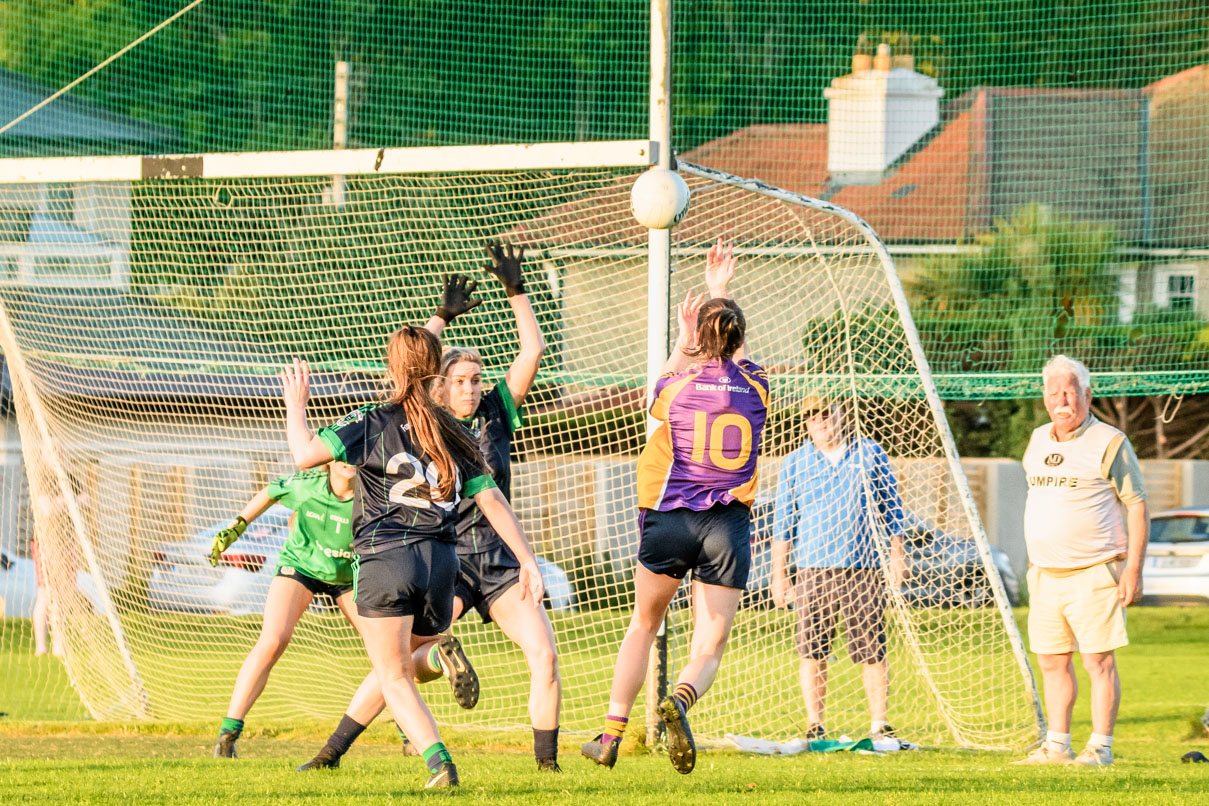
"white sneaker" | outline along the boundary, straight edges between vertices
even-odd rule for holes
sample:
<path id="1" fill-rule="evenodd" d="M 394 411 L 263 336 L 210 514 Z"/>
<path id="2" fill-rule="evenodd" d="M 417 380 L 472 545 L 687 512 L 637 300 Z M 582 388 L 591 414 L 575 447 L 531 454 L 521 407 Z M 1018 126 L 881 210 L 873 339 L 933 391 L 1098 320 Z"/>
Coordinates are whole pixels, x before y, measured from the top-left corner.
<path id="1" fill-rule="evenodd" d="M 1072 763 L 1075 758 L 1073 751 L 1068 747 L 1057 749 L 1052 748 L 1046 743 L 1031 752 L 1024 758 L 1010 763 L 1013 765 L 1066 765 Z"/>
<path id="2" fill-rule="evenodd" d="M 1089 745 L 1070 763 L 1077 766 L 1104 767 L 1112 765 L 1114 760 L 1111 748 L 1107 747 L 1094 747 Z"/>

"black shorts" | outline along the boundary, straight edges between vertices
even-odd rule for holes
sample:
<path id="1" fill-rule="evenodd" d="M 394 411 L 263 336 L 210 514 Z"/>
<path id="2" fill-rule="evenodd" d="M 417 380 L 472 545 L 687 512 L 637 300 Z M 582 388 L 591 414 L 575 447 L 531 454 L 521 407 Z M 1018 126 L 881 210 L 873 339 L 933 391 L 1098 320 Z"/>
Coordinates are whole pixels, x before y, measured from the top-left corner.
<path id="1" fill-rule="evenodd" d="M 849 657 L 855 664 L 879 663 L 886 658 L 886 637 L 884 627 L 885 595 L 883 577 L 878 569 L 803 569 L 798 572 L 795 593 L 795 610 L 798 617 L 796 649 L 801 657 L 822 661 L 830 656 L 838 616 L 843 615 Z"/>
<path id="2" fill-rule="evenodd" d="M 414 616 L 412 634 L 419 636 L 434 636 L 447 630 L 452 621 L 453 595 L 459 567 L 454 544 L 432 540 L 423 540 L 412 544 L 393 547 L 379 552 L 359 555 L 356 565 L 357 570 L 355 598 L 359 614 L 366 618 Z"/>
<path id="3" fill-rule="evenodd" d="M 691 570 L 695 581 L 745 590 L 751 565 L 751 516 L 749 508 L 737 501 L 726 505 L 718 504 L 703 512 L 682 508 L 665 511 L 646 509 L 639 512 L 640 529 L 639 562 L 651 572 L 681 579 Z"/>
<path id="4" fill-rule="evenodd" d="M 354 589 L 354 585 L 342 585 L 323 581 L 311 577 L 291 566 L 280 566 L 276 572 L 276 576 L 293 580 L 298 582 L 314 595 L 327 595 L 334 601 L 346 593 Z"/>
<path id="5" fill-rule="evenodd" d="M 490 608 L 507 590 L 518 582 L 520 565 L 511 551 L 504 545 L 500 544 L 483 552 L 470 555 L 459 555 L 460 569 L 454 595 L 463 602 L 463 616 L 473 607 L 481 616 L 484 623 L 491 623 Z"/>

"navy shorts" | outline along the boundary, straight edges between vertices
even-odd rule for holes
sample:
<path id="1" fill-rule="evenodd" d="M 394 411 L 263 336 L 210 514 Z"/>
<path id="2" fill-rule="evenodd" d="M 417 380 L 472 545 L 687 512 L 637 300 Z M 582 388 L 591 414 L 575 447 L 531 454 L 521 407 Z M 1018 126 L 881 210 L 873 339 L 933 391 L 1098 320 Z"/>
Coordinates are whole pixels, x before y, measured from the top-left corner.
<path id="1" fill-rule="evenodd" d="M 292 566 L 281 566 L 277 568 L 276 576 L 294 580 L 301 584 L 314 595 L 327 595 L 334 601 L 346 593 L 353 590 L 354 585 L 343 585 L 322 581 L 309 576 Z"/>
<path id="2" fill-rule="evenodd" d="M 412 634 L 419 636 L 435 636 L 447 630 L 452 621 L 453 597 L 459 565 L 454 544 L 433 540 L 423 540 L 415 543 L 392 547 L 378 552 L 359 555 L 357 562 L 357 580 L 355 588 L 355 599 L 360 616 L 369 618 L 414 616 Z"/>
<path id="3" fill-rule="evenodd" d="M 472 608 L 478 611 L 484 623 L 491 623 L 490 608 L 507 590 L 518 582 L 520 565 L 511 551 L 504 545 L 500 544 L 481 553 L 459 556 L 460 569 L 454 595 L 463 602 L 463 616 Z"/>
<path id="4" fill-rule="evenodd" d="M 640 540 L 638 561 L 651 572 L 681 579 L 691 570 L 695 581 L 732 588 L 746 589 L 751 563 L 751 515 L 748 507 L 738 502 L 718 504 L 703 512 L 682 508 L 665 511 L 648 509 L 640 510 Z"/>

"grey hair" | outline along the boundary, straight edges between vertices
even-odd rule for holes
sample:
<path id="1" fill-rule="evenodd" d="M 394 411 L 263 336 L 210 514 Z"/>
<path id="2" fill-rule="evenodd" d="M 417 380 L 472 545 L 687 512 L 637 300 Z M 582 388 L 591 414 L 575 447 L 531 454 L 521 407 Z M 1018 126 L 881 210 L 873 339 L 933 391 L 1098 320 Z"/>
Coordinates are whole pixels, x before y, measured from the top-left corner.
<path id="1" fill-rule="evenodd" d="M 1068 375 L 1074 378 L 1081 392 L 1085 392 L 1091 389 L 1090 373 L 1086 366 L 1082 363 L 1065 355 L 1060 354 L 1052 357 L 1045 365 L 1042 371 L 1043 384 L 1051 377 L 1055 375 Z"/>

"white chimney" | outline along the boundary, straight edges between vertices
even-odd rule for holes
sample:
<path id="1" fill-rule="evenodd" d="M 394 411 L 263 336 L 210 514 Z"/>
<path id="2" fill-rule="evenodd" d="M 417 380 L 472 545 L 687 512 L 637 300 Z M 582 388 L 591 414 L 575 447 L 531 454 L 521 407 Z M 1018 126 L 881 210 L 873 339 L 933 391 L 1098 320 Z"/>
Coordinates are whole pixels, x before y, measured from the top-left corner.
<path id="1" fill-rule="evenodd" d="M 889 45 L 883 43 L 878 46 L 876 56 L 857 54 L 853 60 L 853 73 L 834 79 L 824 93 L 829 102 L 828 139 L 828 170 L 832 181 L 844 184 L 877 184 L 882 180 L 888 167 L 939 122 L 939 101 L 944 91 L 934 79 L 913 70 L 913 60 L 908 57 L 892 58 Z"/>

